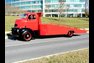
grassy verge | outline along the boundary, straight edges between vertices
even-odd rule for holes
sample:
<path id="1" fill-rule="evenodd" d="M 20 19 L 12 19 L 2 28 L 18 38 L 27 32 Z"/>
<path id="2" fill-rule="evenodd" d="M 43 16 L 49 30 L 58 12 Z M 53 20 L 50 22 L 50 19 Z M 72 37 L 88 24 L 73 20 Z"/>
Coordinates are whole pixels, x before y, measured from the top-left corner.
<path id="1" fill-rule="evenodd" d="M 88 63 L 89 61 L 89 50 L 87 49 L 83 49 L 85 50 L 81 50 L 74 52 L 67 53 L 53 56 L 52 56 L 48 58 L 46 57 L 39 59 L 29 61 L 31 60 L 28 61 L 22 62 L 20 63 Z"/>
<path id="2" fill-rule="evenodd" d="M 60 25 L 67 25 L 80 28 L 88 28 L 89 26 L 89 18 L 61 18 L 61 20 L 60 22 L 58 18 L 50 18 L 44 17 L 46 18 L 42 18 L 42 23 L 48 23 Z M 11 30 L 11 26 L 12 28 L 15 22 L 15 19 L 19 17 L 16 16 L 5 16 L 5 31 L 10 31 Z"/>
<path id="3" fill-rule="evenodd" d="M 19 17 L 15 16 L 5 16 L 5 31 L 10 31 L 11 29 L 12 26 L 13 28 L 15 21 L 15 19 Z"/>

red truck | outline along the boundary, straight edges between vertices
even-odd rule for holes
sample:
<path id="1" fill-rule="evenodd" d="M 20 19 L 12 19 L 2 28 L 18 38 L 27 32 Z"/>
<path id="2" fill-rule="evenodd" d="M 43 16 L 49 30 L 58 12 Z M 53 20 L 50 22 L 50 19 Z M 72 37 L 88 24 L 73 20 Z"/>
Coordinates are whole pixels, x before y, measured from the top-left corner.
<path id="1" fill-rule="evenodd" d="M 16 19 L 14 27 L 12 29 L 12 35 L 13 35 L 17 37 L 21 38 L 26 41 L 29 41 L 36 36 L 47 36 L 51 35 L 49 36 L 54 35 L 64 35 L 62 34 L 69 36 L 67 37 L 71 37 L 75 34 L 85 33 L 86 31 L 85 30 L 81 30 L 77 28 L 72 27 L 63 25 L 62 26 L 53 24 L 43 24 L 41 23 L 41 19 L 42 13 L 28 12 L 24 14 L 23 14 L 21 18 L 17 19 Z"/>

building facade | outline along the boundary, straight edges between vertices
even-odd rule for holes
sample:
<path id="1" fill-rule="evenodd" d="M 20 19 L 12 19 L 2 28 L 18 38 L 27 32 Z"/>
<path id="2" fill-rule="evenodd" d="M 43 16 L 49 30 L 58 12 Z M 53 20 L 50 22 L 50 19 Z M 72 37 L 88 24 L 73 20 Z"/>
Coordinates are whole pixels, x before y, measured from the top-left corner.
<path id="1" fill-rule="evenodd" d="M 44 16 L 58 17 L 60 14 L 60 12 L 62 16 L 67 17 L 84 17 L 85 15 L 85 0 L 6 0 L 7 3 L 11 5 L 19 8 L 23 10 L 28 10 L 32 12 L 43 12 L 43 16 L 46 17 Z"/>

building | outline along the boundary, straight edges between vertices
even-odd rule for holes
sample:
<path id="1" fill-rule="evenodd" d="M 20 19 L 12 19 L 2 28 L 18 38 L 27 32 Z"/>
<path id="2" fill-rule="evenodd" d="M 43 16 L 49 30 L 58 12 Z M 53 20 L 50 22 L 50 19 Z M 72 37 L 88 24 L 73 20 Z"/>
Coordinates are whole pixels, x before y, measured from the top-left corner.
<path id="1" fill-rule="evenodd" d="M 67 17 L 78 17 L 76 16 L 80 17 L 84 17 L 85 15 L 85 0 L 6 0 L 6 4 L 7 3 L 11 5 L 19 8 L 23 10 L 28 10 L 32 12 L 43 12 L 43 16 L 46 17 L 44 16 L 58 17 L 60 13 L 61 12 L 62 12 L 62 16 Z M 64 6 L 60 9 L 60 5 Z M 64 11 L 59 11 L 59 10 L 63 10 Z"/>

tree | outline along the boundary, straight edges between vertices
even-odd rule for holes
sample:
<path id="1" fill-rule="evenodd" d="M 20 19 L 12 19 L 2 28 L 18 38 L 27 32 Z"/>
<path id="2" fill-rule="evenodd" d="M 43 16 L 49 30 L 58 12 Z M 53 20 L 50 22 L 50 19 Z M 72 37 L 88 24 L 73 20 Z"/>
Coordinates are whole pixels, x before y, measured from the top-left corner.
<path id="1" fill-rule="evenodd" d="M 5 4 L 5 15 L 18 14 L 25 12 L 26 11 L 22 10 L 17 7 L 12 6 L 9 4 Z"/>
<path id="2" fill-rule="evenodd" d="M 86 0 L 85 3 L 85 16 L 88 17 L 89 15 L 89 0 Z"/>
<path id="3" fill-rule="evenodd" d="M 58 10 L 59 14 L 58 18 L 59 16 L 59 22 L 61 20 L 61 16 L 64 11 L 64 5 L 65 1 L 63 0 L 59 0 L 59 7 Z"/>

